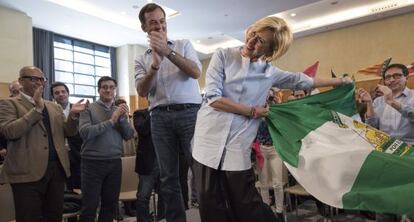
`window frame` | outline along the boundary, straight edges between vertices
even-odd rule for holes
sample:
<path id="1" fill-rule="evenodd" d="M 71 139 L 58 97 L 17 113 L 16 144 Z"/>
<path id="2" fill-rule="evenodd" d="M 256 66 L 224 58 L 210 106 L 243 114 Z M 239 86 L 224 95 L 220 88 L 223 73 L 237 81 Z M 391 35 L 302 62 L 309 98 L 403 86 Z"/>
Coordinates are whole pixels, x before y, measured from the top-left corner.
<path id="1" fill-rule="evenodd" d="M 112 56 L 111 49 L 110 47 L 70 37 L 55 34 L 53 40 L 53 48 L 54 56 L 53 60 L 54 68 L 54 80 L 59 81 L 71 86 L 70 89 L 70 98 L 71 102 L 75 102 L 75 97 L 77 101 L 81 98 L 89 99 L 95 102 L 99 97 L 98 88 L 97 83 L 99 78 L 103 76 L 109 76 L 114 77 L 114 73 L 112 71 Z M 78 93 L 75 86 L 82 86 L 93 87 L 94 95 L 90 94 L 86 94 Z M 94 80 L 93 84 L 81 83 L 77 83 L 76 78 L 77 75 L 92 77 Z M 79 70 L 75 70 L 76 64 L 92 66 L 93 71 L 88 74 L 88 73 L 79 72 Z M 75 55 L 77 53 L 85 54 L 85 55 L 92 56 L 92 63 L 83 62 L 83 61 L 76 60 Z M 56 62 L 58 61 L 68 62 L 72 64 L 71 70 L 67 70 L 61 69 L 56 68 Z M 56 57 L 55 53 L 56 49 L 63 50 L 71 53 L 71 59 Z M 67 74 L 72 77 L 72 82 L 57 79 L 57 73 Z M 103 59 L 108 60 L 108 66 L 104 66 L 96 63 L 97 59 Z M 98 75 L 99 68 L 107 69 L 109 74 Z M 90 52 L 86 51 L 90 50 Z"/>

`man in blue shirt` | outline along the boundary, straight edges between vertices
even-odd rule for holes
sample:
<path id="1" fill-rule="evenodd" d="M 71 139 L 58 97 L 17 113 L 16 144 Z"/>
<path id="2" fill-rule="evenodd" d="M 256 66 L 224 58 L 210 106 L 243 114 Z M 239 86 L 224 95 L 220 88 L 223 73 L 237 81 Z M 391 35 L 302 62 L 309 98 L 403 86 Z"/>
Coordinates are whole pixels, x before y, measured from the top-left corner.
<path id="1" fill-rule="evenodd" d="M 139 14 L 142 30 L 148 34 L 149 44 L 149 49 L 135 61 L 135 72 L 136 86 L 139 96 L 148 97 L 150 104 L 149 108 L 151 113 L 151 131 L 155 150 L 160 169 L 161 187 L 160 191 L 165 201 L 165 215 L 168 222 L 175 221 L 186 221 L 184 206 L 179 179 L 179 152 L 182 151 L 189 165 L 191 165 L 190 142 L 193 136 L 197 112 L 201 102 L 201 97 L 197 80 L 201 74 L 201 64 L 194 49 L 188 40 L 178 40 L 174 41 L 167 38 L 167 29 L 165 12 L 158 4 L 149 3 L 142 8 Z"/>
<path id="2" fill-rule="evenodd" d="M 384 85 L 378 85 L 376 91 L 382 95 L 373 101 L 370 93 L 363 89 L 362 88 L 358 90 L 358 95 L 361 101 L 367 104 L 366 123 L 383 131 L 389 134 L 393 137 L 399 139 L 408 144 L 414 144 L 414 90 L 407 88 L 408 74 L 408 70 L 406 66 L 402 64 L 392 64 L 386 68 L 383 74 Z M 396 215 L 382 214 L 377 214 L 377 221 L 399 221 Z"/>
<path id="3" fill-rule="evenodd" d="M 373 101 L 369 93 L 363 89 L 359 89 L 358 94 L 361 100 L 367 104 L 366 122 L 370 125 L 390 134 L 391 136 L 399 139 L 409 144 L 414 144 L 414 90 L 407 88 L 408 74 L 408 70 L 406 66 L 401 64 L 393 64 L 388 66 L 383 75 L 384 85 L 378 85 L 377 89 L 383 96 L 379 97 Z"/>

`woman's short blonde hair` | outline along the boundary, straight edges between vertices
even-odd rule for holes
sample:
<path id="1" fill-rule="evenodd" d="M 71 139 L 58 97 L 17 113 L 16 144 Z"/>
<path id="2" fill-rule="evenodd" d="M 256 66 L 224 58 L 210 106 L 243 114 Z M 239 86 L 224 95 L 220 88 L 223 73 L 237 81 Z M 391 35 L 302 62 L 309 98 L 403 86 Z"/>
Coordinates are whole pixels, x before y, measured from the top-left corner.
<path id="1" fill-rule="evenodd" d="M 272 17 L 266 17 L 261 19 L 257 21 L 251 26 L 250 26 L 246 32 L 255 31 L 255 32 L 259 31 L 268 30 L 272 31 L 274 33 L 273 37 L 273 41 L 271 45 L 273 48 L 273 53 L 270 55 L 264 55 L 261 59 L 265 60 L 270 62 L 279 58 L 285 54 L 289 48 L 293 40 L 292 32 L 286 22 L 282 19 L 278 17 L 270 16 Z"/>

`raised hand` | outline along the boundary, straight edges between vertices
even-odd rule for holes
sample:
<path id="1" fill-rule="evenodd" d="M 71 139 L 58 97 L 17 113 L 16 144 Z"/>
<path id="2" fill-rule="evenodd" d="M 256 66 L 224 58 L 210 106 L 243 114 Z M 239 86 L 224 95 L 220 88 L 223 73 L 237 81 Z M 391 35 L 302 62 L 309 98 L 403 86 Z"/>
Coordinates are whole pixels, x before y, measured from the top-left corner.
<path id="1" fill-rule="evenodd" d="M 39 86 L 34 92 L 33 99 L 35 103 L 36 110 L 39 112 L 42 112 L 44 108 L 44 101 L 42 96 L 43 94 L 43 86 Z"/>
<path id="2" fill-rule="evenodd" d="M 121 111 L 122 115 L 128 115 L 129 113 L 129 108 L 127 104 L 123 103 L 124 104 L 120 104 L 119 107 Z"/>
<path id="3" fill-rule="evenodd" d="M 122 107 L 122 103 L 121 105 L 117 107 L 115 111 L 113 113 L 110 120 L 113 122 L 111 123 L 115 123 L 113 124 L 117 123 L 120 117 L 125 114 L 125 112 Z"/>
<path id="4" fill-rule="evenodd" d="M 148 36 L 149 40 L 149 45 L 152 50 L 156 52 L 162 57 L 167 56 L 171 51 L 167 44 L 167 37 L 165 32 L 163 31 L 151 31 Z"/>
<path id="5" fill-rule="evenodd" d="M 73 104 L 69 114 L 72 118 L 76 118 L 78 117 L 80 112 L 84 111 L 88 106 L 89 104 L 89 100 L 85 100 L 87 101 L 83 103 L 84 99 L 82 99 L 77 102 L 78 103 Z"/>
<path id="6" fill-rule="evenodd" d="M 364 89 L 363 88 L 359 88 L 357 91 L 358 100 L 360 100 L 360 101 L 365 103 L 369 102 L 370 103 L 372 102 L 372 98 L 369 92 L 368 92 Z"/>
<path id="7" fill-rule="evenodd" d="M 389 104 L 393 101 L 393 97 L 392 90 L 386 86 L 378 84 L 376 90 L 378 92 L 384 96 L 384 101 L 388 104 Z"/>

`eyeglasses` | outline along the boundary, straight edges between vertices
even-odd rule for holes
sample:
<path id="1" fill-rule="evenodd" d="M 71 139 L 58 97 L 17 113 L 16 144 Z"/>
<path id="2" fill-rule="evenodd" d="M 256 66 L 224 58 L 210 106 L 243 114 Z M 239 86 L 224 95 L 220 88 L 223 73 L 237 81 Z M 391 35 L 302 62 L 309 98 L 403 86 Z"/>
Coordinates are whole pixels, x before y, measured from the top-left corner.
<path id="1" fill-rule="evenodd" d="M 101 89 L 108 90 L 108 89 L 112 91 L 112 90 L 116 89 L 116 86 L 112 85 L 111 86 L 105 85 L 101 86 Z"/>
<path id="2" fill-rule="evenodd" d="M 400 78 L 404 75 L 400 73 L 395 73 L 393 74 L 385 75 L 384 78 L 386 80 L 390 80 L 392 76 L 393 79 L 402 79 Z"/>
<path id="3" fill-rule="evenodd" d="M 19 78 L 24 79 L 28 79 L 32 82 L 37 82 L 39 81 L 43 83 L 47 82 L 47 79 L 43 77 L 29 76 L 23 76 Z"/>

